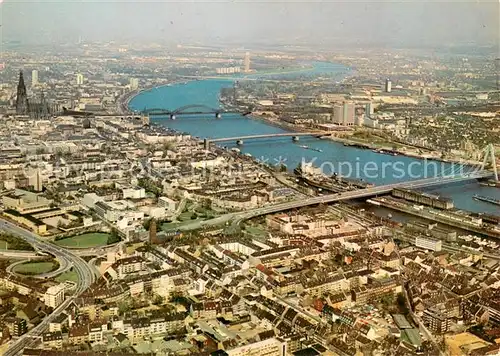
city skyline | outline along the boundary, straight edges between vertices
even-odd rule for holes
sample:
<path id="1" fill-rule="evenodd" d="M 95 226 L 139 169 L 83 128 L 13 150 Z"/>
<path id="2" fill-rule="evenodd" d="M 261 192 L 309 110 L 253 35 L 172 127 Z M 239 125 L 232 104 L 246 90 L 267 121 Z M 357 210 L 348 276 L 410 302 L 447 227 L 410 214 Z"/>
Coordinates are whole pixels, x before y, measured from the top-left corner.
<path id="1" fill-rule="evenodd" d="M 248 44 L 258 43 L 289 44 L 306 42 L 315 45 L 370 46 L 393 47 L 425 47 L 458 45 L 489 46 L 498 47 L 498 33 L 500 29 L 498 17 L 499 4 L 491 1 L 441 2 L 376 2 L 372 1 L 348 3 L 339 1 L 327 2 L 292 3 L 278 2 L 268 3 L 228 2 L 210 3 L 202 1 L 190 3 L 180 3 L 167 1 L 149 2 L 115 2 L 97 3 L 89 1 L 73 2 L 30 1 L 19 3 L 5 1 L 1 6 L 3 42 L 20 41 L 26 44 L 36 44 L 87 41 L 139 41 L 169 43 L 189 42 L 207 44 L 233 43 Z M 23 20 L 23 26 L 17 25 Z"/>

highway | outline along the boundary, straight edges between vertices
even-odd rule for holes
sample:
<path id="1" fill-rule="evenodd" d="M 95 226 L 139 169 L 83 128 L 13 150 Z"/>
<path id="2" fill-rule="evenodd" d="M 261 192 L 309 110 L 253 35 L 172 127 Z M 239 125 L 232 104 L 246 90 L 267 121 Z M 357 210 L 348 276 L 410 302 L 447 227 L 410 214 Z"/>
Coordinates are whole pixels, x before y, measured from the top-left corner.
<path id="1" fill-rule="evenodd" d="M 12 341 L 7 351 L 3 356 L 14 356 L 19 354 L 23 348 L 32 346 L 36 342 L 36 338 L 43 334 L 48 327 L 49 323 L 64 311 L 67 307 L 75 298 L 89 287 L 95 280 L 95 276 L 93 271 L 89 265 L 81 258 L 70 251 L 55 245 L 50 242 L 42 240 L 36 235 L 31 232 L 4 220 L 0 219 L 0 230 L 5 230 L 22 238 L 31 244 L 34 248 L 51 254 L 61 261 L 65 260 L 71 265 L 78 276 L 78 282 L 74 294 L 66 300 L 39 324 L 17 339 Z"/>
<path id="2" fill-rule="evenodd" d="M 213 219 L 197 222 L 189 223 L 180 227 L 179 230 L 191 230 L 200 228 L 206 226 L 213 226 L 223 224 L 233 220 L 233 225 L 238 225 L 243 221 L 259 216 L 302 207 L 319 204 L 324 204 L 346 200 L 356 199 L 390 193 L 394 188 L 407 188 L 414 189 L 461 182 L 481 178 L 486 178 L 492 176 L 492 173 L 487 170 L 467 175 L 461 175 L 457 177 L 444 177 L 428 178 L 407 182 L 403 182 L 345 192 L 319 196 L 305 199 L 296 200 L 279 204 L 258 208 L 244 212 L 233 213 L 225 214 Z"/>

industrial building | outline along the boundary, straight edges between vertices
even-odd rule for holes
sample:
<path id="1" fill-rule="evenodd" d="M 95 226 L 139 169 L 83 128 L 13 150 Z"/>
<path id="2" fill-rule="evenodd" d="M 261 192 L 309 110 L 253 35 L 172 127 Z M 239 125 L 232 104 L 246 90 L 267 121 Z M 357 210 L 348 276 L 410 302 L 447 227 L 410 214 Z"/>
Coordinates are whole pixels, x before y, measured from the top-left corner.
<path id="1" fill-rule="evenodd" d="M 450 199 L 426 193 L 424 193 L 409 189 L 397 188 L 392 191 L 392 195 L 395 197 L 404 199 L 410 201 L 429 206 L 440 209 L 447 210 L 453 209 L 454 205 L 452 200 Z"/>

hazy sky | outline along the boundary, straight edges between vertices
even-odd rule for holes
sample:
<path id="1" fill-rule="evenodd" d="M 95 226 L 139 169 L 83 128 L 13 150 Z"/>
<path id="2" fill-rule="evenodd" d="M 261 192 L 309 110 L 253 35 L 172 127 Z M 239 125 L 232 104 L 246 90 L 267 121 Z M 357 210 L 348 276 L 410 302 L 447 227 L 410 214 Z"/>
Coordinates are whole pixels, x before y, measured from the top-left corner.
<path id="1" fill-rule="evenodd" d="M 449 1 L 420 1 L 416 0 L 378 1 L 254 1 L 150 1 L 136 0 L 106 1 L 102 2 L 86 0 L 34 1 L 4 0 L 0 6 L 3 41 L 17 40 L 42 43 L 68 41 L 77 42 L 79 35 L 84 40 L 149 41 L 164 41 L 172 43 L 198 42 L 208 45 L 228 41 L 246 46 L 252 43 L 266 41 L 287 44 L 298 42 L 322 43 L 328 46 L 343 43 L 361 44 L 372 43 L 394 46 L 405 46 L 446 45 L 454 43 L 498 44 L 500 36 L 499 14 L 499 0 Z"/>

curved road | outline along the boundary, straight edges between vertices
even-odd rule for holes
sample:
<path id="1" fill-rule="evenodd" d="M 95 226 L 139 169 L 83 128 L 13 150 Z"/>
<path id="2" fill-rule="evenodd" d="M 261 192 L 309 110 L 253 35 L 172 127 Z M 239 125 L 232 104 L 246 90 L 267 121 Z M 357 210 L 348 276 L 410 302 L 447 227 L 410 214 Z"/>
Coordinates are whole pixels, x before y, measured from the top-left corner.
<path id="1" fill-rule="evenodd" d="M 27 262 L 36 261 L 36 259 L 31 259 L 19 261 L 13 263 L 6 268 L 7 272 L 20 277 L 29 277 L 39 279 L 45 279 L 52 278 L 67 271 L 72 267 L 70 259 L 64 258 L 57 258 L 58 262 L 59 262 L 59 266 L 56 270 L 40 274 L 27 276 L 20 273 L 15 273 L 14 269 L 17 265 L 21 265 Z"/>
<path id="2" fill-rule="evenodd" d="M 29 347 L 36 343 L 36 338 L 42 335 L 48 327 L 49 323 L 62 313 L 76 297 L 88 288 L 95 280 L 95 276 L 93 271 L 89 265 L 81 258 L 70 251 L 55 245 L 47 241 L 43 241 L 36 235 L 31 232 L 4 220 L 0 219 L 0 229 L 8 231 L 13 234 L 19 236 L 39 250 L 44 251 L 53 255 L 60 260 L 67 260 L 74 269 L 78 276 L 78 282 L 73 296 L 68 298 L 39 324 L 17 339 L 12 342 L 9 347 L 4 356 L 14 356 L 19 354 L 23 348 Z"/>

